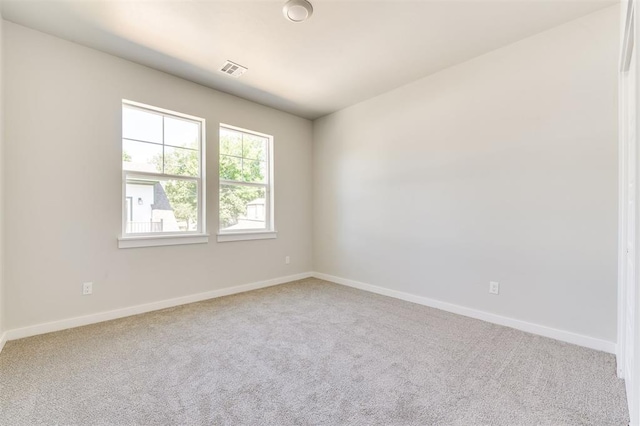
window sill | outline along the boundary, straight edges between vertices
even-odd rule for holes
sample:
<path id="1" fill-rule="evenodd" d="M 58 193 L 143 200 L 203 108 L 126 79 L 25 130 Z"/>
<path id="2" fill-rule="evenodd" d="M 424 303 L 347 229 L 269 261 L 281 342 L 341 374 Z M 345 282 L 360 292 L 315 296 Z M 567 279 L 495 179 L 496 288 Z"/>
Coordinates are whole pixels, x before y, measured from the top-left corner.
<path id="1" fill-rule="evenodd" d="M 161 246 L 177 245 L 196 244 L 208 243 L 209 238 L 209 234 L 196 234 L 194 235 L 172 235 L 150 236 L 122 237 L 118 238 L 118 247 L 122 249 L 127 248 L 154 247 Z"/>
<path id="2" fill-rule="evenodd" d="M 217 234 L 217 242 L 226 242 L 241 241 L 254 240 L 273 239 L 277 238 L 277 231 L 262 231 L 260 232 L 247 232 L 227 233 Z"/>

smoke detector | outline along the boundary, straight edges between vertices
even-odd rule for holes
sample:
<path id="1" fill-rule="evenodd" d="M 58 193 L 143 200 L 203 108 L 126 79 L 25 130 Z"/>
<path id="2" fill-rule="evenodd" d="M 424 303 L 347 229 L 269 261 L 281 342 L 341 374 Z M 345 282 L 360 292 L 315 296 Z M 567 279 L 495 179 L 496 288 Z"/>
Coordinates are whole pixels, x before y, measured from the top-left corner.
<path id="1" fill-rule="evenodd" d="M 247 70 L 247 68 L 231 61 L 227 60 L 220 69 L 220 71 L 233 77 L 237 78 L 244 74 Z"/>
<path id="2" fill-rule="evenodd" d="M 313 8 L 310 2 L 306 0 L 290 0 L 283 6 L 283 13 L 286 19 L 290 21 L 299 23 L 304 21 L 310 17 L 313 13 Z"/>

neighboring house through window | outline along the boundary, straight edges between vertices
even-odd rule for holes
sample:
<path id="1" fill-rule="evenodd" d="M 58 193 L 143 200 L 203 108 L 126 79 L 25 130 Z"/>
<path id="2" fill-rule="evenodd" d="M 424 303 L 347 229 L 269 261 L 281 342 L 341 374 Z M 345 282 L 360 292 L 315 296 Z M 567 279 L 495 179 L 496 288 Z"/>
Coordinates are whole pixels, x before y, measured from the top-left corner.
<path id="1" fill-rule="evenodd" d="M 204 127 L 204 119 L 128 101 L 123 101 L 122 110 L 122 154 L 123 176 L 123 222 L 122 233 L 123 239 L 139 237 L 164 236 L 186 236 L 201 235 L 205 233 L 204 196 L 205 192 L 203 143 Z"/>
<path id="2" fill-rule="evenodd" d="M 242 239 L 233 237 L 243 234 L 262 234 L 261 238 L 274 238 L 273 191 L 272 165 L 273 161 L 273 137 L 271 136 L 227 125 L 220 125 L 220 144 L 219 171 L 220 175 L 219 200 L 219 236 L 219 241 L 228 240 Z"/>

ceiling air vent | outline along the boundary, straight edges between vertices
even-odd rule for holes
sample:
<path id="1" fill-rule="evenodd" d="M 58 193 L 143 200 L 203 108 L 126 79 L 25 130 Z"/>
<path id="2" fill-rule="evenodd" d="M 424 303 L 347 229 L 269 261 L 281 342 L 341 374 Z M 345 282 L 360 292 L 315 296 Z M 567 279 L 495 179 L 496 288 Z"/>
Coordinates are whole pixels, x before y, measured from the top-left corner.
<path id="1" fill-rule="evenodd" d="M 237 78 L 244 74 L 247 70 L 247 68 L 242 66 L 238 64 L 227 60 L 220 69 L 220 71 L 233 77 Z"/>

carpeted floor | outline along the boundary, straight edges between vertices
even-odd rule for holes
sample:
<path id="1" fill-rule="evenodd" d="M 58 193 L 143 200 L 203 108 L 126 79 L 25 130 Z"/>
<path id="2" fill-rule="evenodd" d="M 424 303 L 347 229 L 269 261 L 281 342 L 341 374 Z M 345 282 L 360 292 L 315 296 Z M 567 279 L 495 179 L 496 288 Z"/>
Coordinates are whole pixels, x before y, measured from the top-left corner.
<path id="1" fill-rule="evenodd" d="M 314 279 L 307 280 L 8 343 L 0 356 L 0 425 L 368 425 L 598 425 L 626 425 L 628 421 L 623 382 L 616 378 L 614 356 L 488 323 Z"/>

